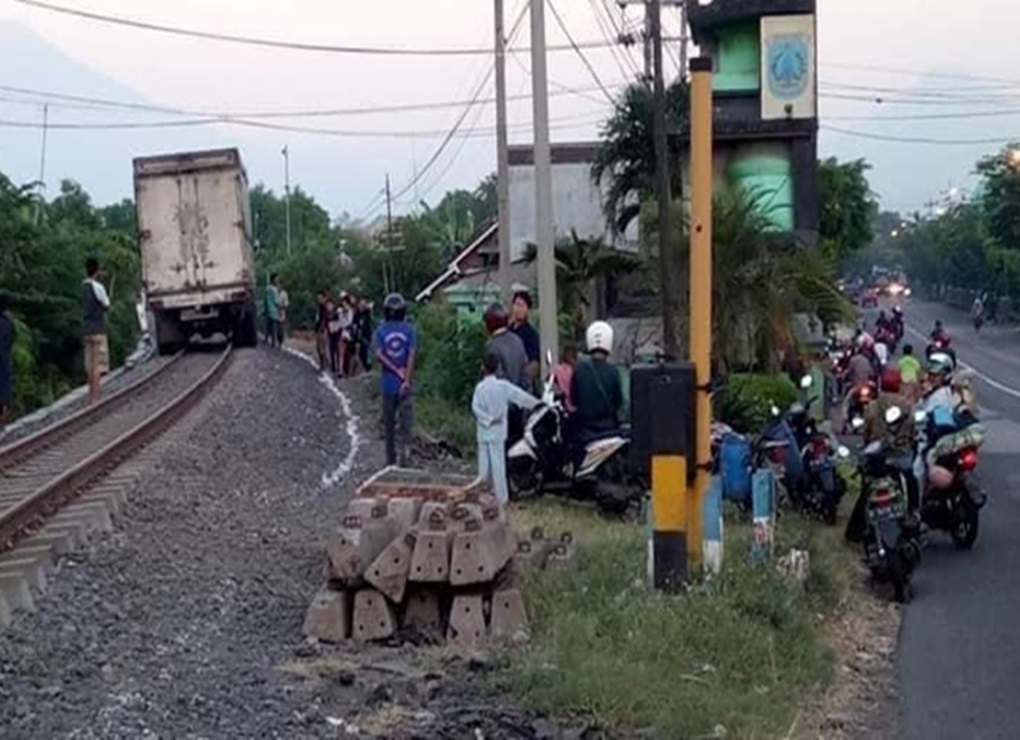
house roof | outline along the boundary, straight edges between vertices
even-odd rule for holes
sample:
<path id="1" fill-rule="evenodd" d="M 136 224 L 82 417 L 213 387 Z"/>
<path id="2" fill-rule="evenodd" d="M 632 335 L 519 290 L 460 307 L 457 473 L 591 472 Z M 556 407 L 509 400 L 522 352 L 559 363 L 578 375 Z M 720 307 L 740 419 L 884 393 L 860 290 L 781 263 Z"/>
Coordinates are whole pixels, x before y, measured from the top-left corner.
<path id="1" fill-rule="evenodd" d="M 494 221 L 480 233 L 476 237 L 472 242 L 456 255 L 443 272 L 416 296 L 416 302 L 421 302 L 430 299 L 435 292 L 450 282 L 464 276 L 461 266 L 466 259 L 475 253 L 498 233 L 499 226 L 498 221 Z"/>

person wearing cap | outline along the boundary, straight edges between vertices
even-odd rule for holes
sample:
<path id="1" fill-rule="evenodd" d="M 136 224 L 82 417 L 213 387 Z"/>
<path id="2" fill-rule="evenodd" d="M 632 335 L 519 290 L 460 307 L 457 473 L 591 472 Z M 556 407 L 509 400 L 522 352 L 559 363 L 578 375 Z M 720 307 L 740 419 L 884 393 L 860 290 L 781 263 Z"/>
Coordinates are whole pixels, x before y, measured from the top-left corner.
<path id="1" fill-rule="evenodd" d="M 530 294 L 527 290 L 518 290 L 513 295 L 511 305 L 511 318 L 508 329 L 520 338 L 524 346 L 528 361 L 527 368 L 529 386 L 534 386 L 539 373 L 541 351 L 539 334 L 530 321 L 530 311 L 533 306 L 533 301 Z"/>
<path id="2" fill-rule="evenodd" d="M 406 320 L 406 301 L 400 293 L 392 293 L 385 298 L 383 309 L 384 321 L 376 331 L 376 358 L 381 368 L 383 400 L 383 415 L 387 465 L 408 466 L 413 429 L 412 383 L 415 366 L 417 340 L 415 330 Z"/>

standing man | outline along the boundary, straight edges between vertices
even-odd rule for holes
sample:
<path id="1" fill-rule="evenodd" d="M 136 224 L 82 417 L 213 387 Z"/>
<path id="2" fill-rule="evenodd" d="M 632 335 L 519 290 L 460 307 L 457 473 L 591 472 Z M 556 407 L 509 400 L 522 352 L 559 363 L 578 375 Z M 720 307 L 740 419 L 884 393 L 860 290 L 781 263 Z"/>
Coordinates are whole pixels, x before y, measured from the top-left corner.
<path id="1" fill-rule="evenodd" d="M 266 292 L 266 342 L 271 346 L 279 346 L 280 320 L 281 320 L 279 278 L 276 273 L 271 273 Z"/>
<path id="2" fill-rule="evenodd" d="M 95 257 L 91 257 L 86 260 L 86 278 L 83 283 L 83 323 L 85 363 L 88 382 L 88 400 L 90 405 L 95 404 L 100 399 L 100 389 L 102 377 L 109 372 L 109 353 L 106 329 L 106 314 L 110 306 L 110 299 L 104 286 L 99 280 L 99 262 Z"/>
<path id="3" fill-rule="evenodd" d="M 319 291 L 316 296 L 316 312 L 315 319 L 316 349 L 320 371 L 324 373 L 329 365 L 328 326 L 329 319 L 328 306 L 328 298 L 325 291 Z"/>
<path id="4" fill-rule="evenodd" d="M 513 294 L 511 308 L 513 314 L 508 329 L 520 338 L 524 346 L 527 357 L 528 390 L 532 390 L 538 377 L 540 365 L 540 338 L 538 332 L 529 322 L 530 313 L 533 303 L 530 293 L 526 290 L 518 290 Z"/>
<path id="5" fill-rule="evenodd" d="M 288 334 L 287 324 L 289 311 L 289 294 L 278 280 L 278 299 L 280 319 L 278 329 L 278 343 L 281 348 Z"/>
<path id="6" fill-rule="evenodd" d="M 15 336 L 15 329 L 13 321 L 7 313 L 7 297 L 0 292 L 0 435 L 4 430 L 9 412 L 13 405 L 13 347 Z"/>
<path id="7" fill-rule="evenodd" d="M 384 320 L 376 332 L 376 357 L 380 365 L 382 377 L 383 412 L 387 465 L 408 466 L 413 427 L 412 385 L 416 350 L 416 335 L 413 328 L 406 321 L 406 302 L 400 293 L 392 293 L 386 297 L 383 308 Z"/>

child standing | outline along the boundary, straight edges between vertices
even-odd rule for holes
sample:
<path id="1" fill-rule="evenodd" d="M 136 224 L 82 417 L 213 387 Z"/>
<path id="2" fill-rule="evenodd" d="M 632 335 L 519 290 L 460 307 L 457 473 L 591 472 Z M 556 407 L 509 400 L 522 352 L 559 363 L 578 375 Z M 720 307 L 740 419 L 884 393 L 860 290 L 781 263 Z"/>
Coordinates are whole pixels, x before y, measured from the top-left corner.
<path id="1" fill-rule="evenodd" d="M 510 382 L 496 377 L 501 361 L 495 353 L 488 353 L 483 364 L 484 376 L 475 389 L 472 402 L 472 410 L 477 422 L 479 478 L 491 479 L 498 501 L 504 505 L 510 502 L 506 474 L 506 449 L 508 409 L 511 404 L 530 410 L 540 403 L 538 399 Z"/>

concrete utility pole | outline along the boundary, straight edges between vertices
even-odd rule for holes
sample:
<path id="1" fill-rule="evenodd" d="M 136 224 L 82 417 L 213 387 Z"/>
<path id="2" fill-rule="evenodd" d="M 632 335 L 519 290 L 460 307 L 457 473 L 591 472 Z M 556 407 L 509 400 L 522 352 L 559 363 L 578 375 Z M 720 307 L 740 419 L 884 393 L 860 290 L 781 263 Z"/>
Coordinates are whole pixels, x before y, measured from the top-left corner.
<path id="1" fill-rule="evenodd" d="M 663 351 L 673 362 L 679 359 L 681 340 L 679 331 L 680 291 L 677 278 L 679 270 L 678 258 L 672 236 L 672 196 L 670 182 L 668 147 L 666 125 L 666 111 L 661 24 L 661 0 L 649 0 L 648 15 L 653 42 L 654 77 L 653 81 L 654 109 L 654 140 L 656 160 L 656 183 L 658 203 L 658 237 L 659 249 L 661 308 L 663 328 Z"/>
<path id="2" fill-rule="evenodd" d="M 654 48 L 655 38 L 661 34 L 655 33 L 652 20 L 653 12 L 652 8 L 657 0 L 615 0 L 623 8 L 633 5 L 642 5 L 645 9 L 643 40 L 644 72 L 644 80 L 650 84 L 654 77 Z M 681 17 L 680 60 L 681 77 L 685 74 L 687 65 L 687 54 L 688 34 L 685 8 L 687 0 L 658 0 L 659 7 L 670 6 L 678 8 Z M 658 23 L 661 29 L 661 10 Z"/>
<path id="3" fill-rule="evenodd" d="M 703 534 L 702 507 L 710 487 L 711 363 L 713 308 L 713 235 L 713 132 L 712 59 L 700 56 L 691 61 L 690 165 L 691 173 L 690 279 L 690 357 L 696 369 L 697 398 L 695 411 L 696 475 L 688 506 L 689 518 L 687 528 L 689 561 L 697 567 L 703 561 Z"/>
<path id="4" fill-rule="evenodd" d="M 504 0 L 495 0 L 495 50 L 497 153 L 498 229 L 499 268 L 498 281 L 504 300 L 509 300 L 511 288 L 511 273 L 509 187 L 509 162 L 507 120 L 506 63 L 506 41 L 504 15 Z"/>
<path id="5" fill-rule="evenodd" d="M 383 271 L 384 291 L 388 294 L 391 290 L 395 290 L 395 280 L 393 280 L 392 269 L 390 262 L 392 255 L 392 239 L 393 231 L 392 204 L 390 178 L 387 173 L 385 186 L 386 198 L 387 223 L 384 241 Z"/>
<path id="6" fill-rule="evenodd" d="M 290 179 L 289 174 L 289 150 L 288 146 L 284 146 L 282 150 L 282 154 L 284 161 L 285 187 L 286 237 L 286 244 L 288 256 L 292 253 L 291 203 Z"/>
<path id="7" fill-rule="evenodd" d="M 540 313 L 540 338 L 543 351 L 551 352 L 555 362 L 558 357 L 558 308 L 555 267 L 555 234 L 552 193 L 551 150 L 549 120 L 545 22 L 545 0 L 531 0 L 531 26 L 535 184 L 536 194 L 536 233 L 539 305 Z"/>

